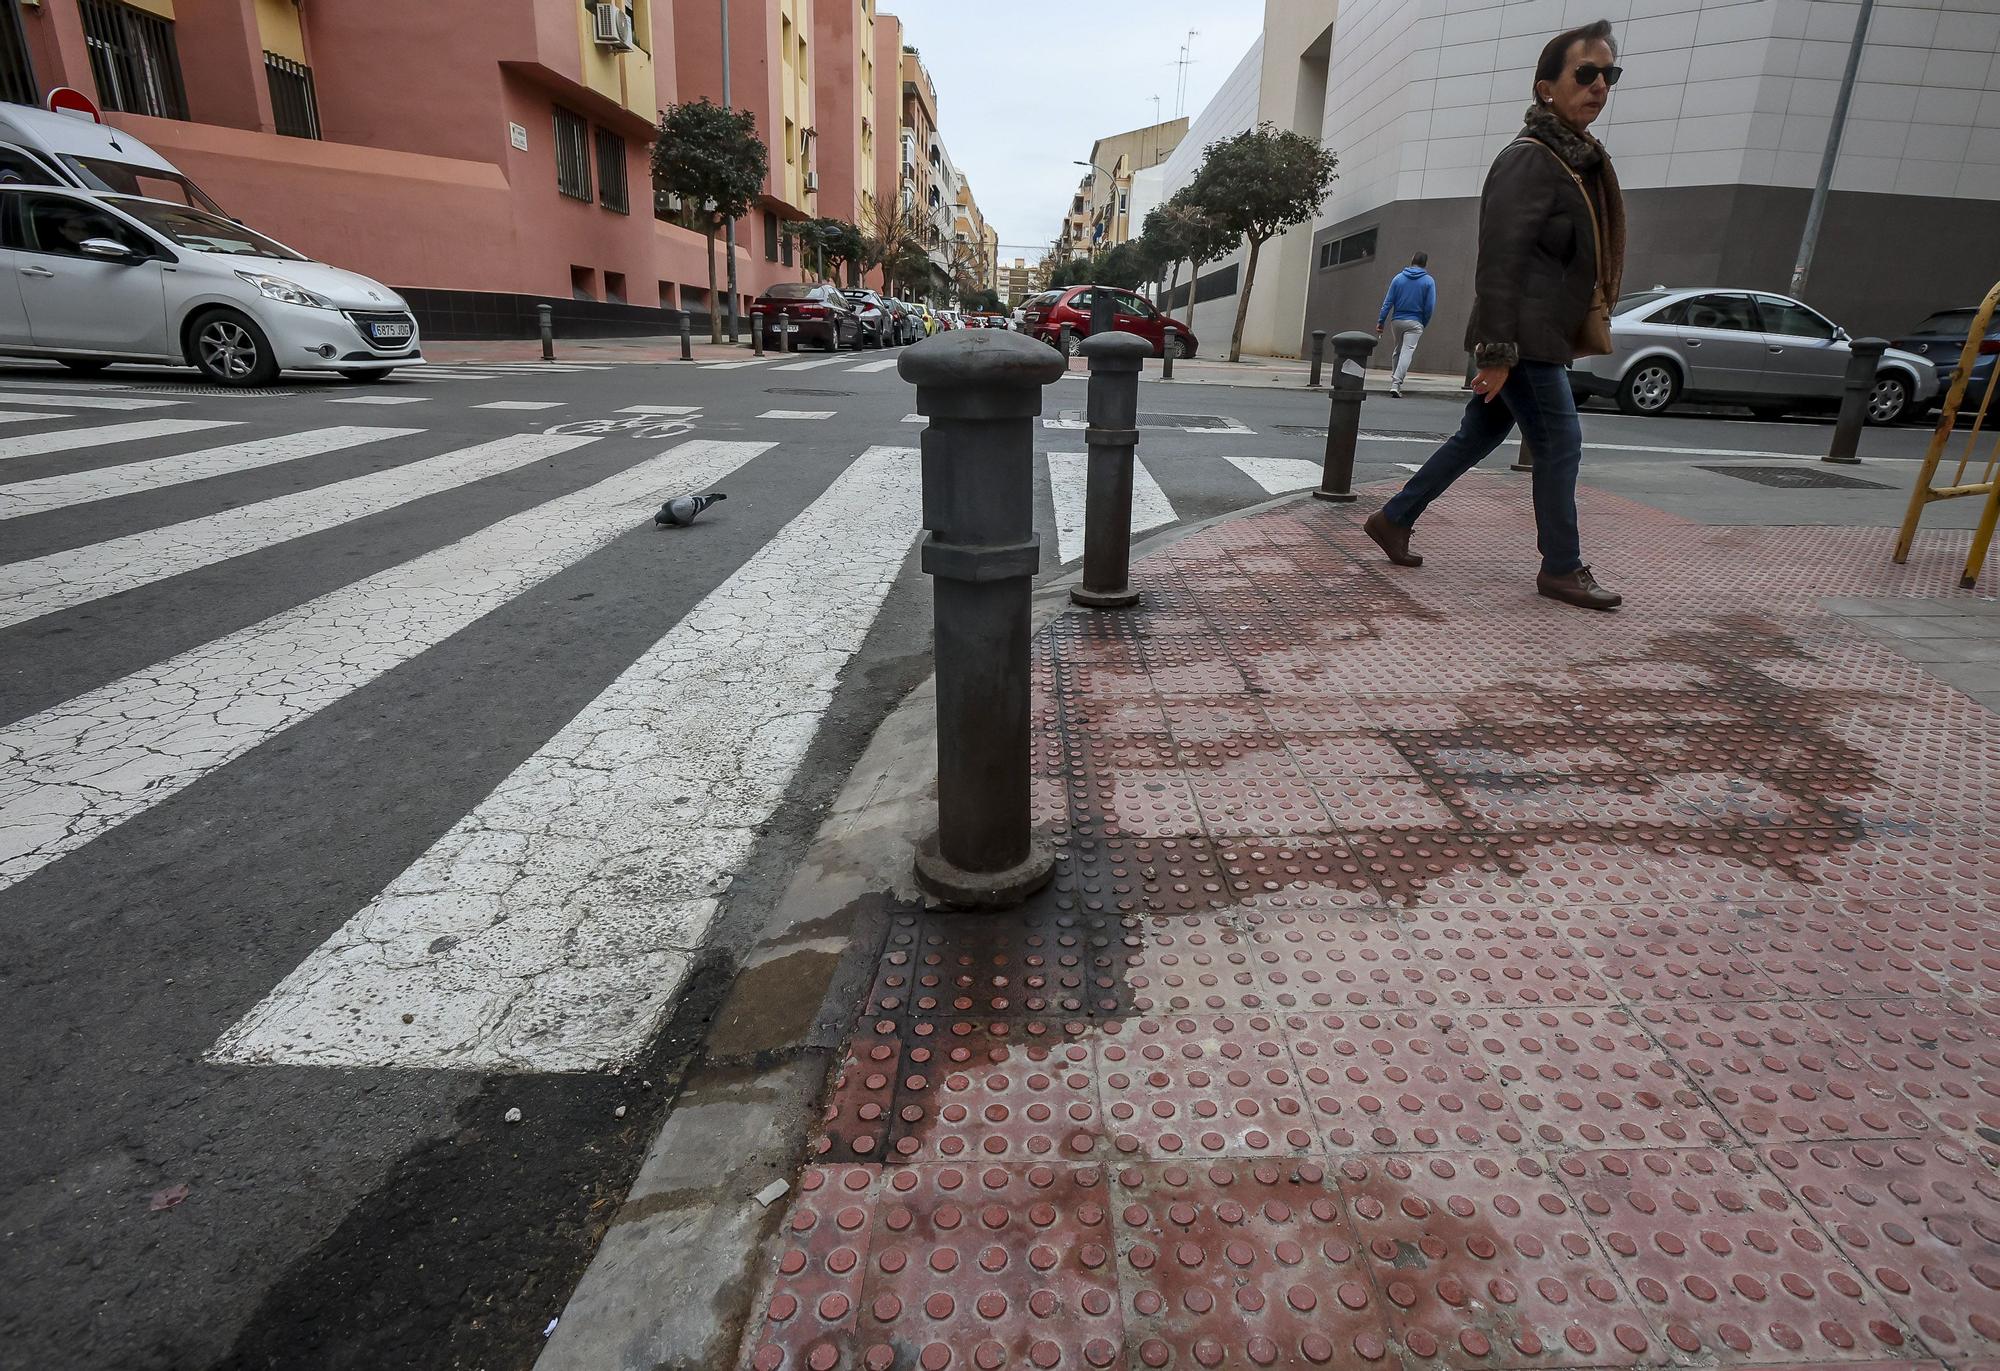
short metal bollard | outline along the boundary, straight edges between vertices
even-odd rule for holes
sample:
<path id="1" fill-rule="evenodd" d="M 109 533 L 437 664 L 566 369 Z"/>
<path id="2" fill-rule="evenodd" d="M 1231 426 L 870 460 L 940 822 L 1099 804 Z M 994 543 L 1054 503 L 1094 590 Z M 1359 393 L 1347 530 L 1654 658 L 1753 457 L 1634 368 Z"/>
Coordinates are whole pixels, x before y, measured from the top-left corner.
<path id="1" fill-rule="evenodd" d="M 1169 323 L 1164 326 L 1163 335 L 1161 379 L 1170 381 L 1174 379 L 1174 371 L 1177 330 L 1175 324 Z"/>
<path id="2" fill-rule="evenodd" d="M 1530 445 L 1524 434 L 1520 440 L 1516 459 L 1510 469 L 1516 472 L 1533 472 L 1533 453 Z"/>
<path id="3" fill-rule="evenodd" d="M 1308 388 L 1319 388 L 1322 383 L 1322 372 L 1326 334 L 1325 330 L 1313 330 L 1311 334 L 1312 342 L 1310 357 L 1311 367 Z"/>
<path id="4" fill-rule="evenodd" d="M 691 316 L 684 310 L 681 316 L 679 336 L 680 343 L 681 361 L 693 361 L 691 326 Z"/>
<path id="5" fill-rule="evenodd" d="M 1059 326 L 1057 346 L 1058 350 L 1065 359 L 1065 364 L 1070 354 L 1070 346 L 1073 333 L 1073 326 L 1068 322 L 1064 322 Z"/>
<path id="6" fill-rule="evenodd" d="M 922 435 L 922 525 L 931 532 L 922 547 L 922 570 L 933 577 L 938 754 L 938 831 L 917 845 L 916 878 L 928 893 L 954 906 L 994 910 L 1016 905 L 1048 881 L 1053 868 L 1053 848 L 1031 830 L 1031 586 L 1041 555 L 1034 524 L 1034 436 L 1045 387 L 1065 373 L 1066 364 L 1033 338 L 997 330 L 951 331 L 917 344 L 898 358 L 898 375 L 916 386 L 916 410 L 931 420 Z"/>
<path id="7" fill-rule="evenodd" d="M 1353 472 L 1367 362 L 1378 340 L 1372 333 L 1349 331 L 1334 335 L 1335 369 L 1329 389 L 1330 411 L 1321 485 L 1313 497 L 1332 502 L 1352 502 L 1357 498 L 1352 489 Z"/>
<path id="8" fill-rule="evenodd" d="M 539 333 L 541 344 L 542 361 L 555 361 L 553 322 L 553 310 L 551 305 L 543 304 L 537 307 Z"/>
<path id="9" fill-rule="evenodd" d="M 1128 585 L 1135 447 L 1139 440 L 1137 424 L 1138 380 L 1151 345 L 1137 335 L 1112 331 L 1091 337 L 1081 347 L 1090 369 L 1086 405 L 1087 472 L 1084 552 L 1081 584 L 1071 590 L 1070 599 L 1077 605 L 1100 609 L 1125 608 L 1137 603 L 1140 595 Z"/>
<path id="10" fill-rule="evenodd" d="M 780 352 L 789 354 L 794 350 L 789 310 L 779 310 Z"/>
<path id="11" fill-rule="evenodd" d="M 1877 372 L 1880 359 L 1889 346 L 1886 340 L 1870 337 L 1854 339 L 1850 344 L 1850 358 L 1843 382 L 1843 393 L 1838 419 L 1828 454 L 1822 461 L 1837 464 L 1859 464 L 1858 447 L 1869 404 L 1878 381 Z"/>
<path id="12" fill-rule="evenodd" d="M 753 354 L 759 358 L 765 355 L 764 326 L 764 314 L 762 310 L 752 311 L 750 321 L 753 338 Z"/>

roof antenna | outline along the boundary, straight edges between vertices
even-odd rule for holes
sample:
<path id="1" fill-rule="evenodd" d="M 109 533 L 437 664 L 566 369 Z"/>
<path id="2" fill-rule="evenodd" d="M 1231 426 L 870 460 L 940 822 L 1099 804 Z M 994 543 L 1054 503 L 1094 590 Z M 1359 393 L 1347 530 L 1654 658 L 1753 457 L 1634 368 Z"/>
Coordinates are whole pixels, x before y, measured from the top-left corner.
<path id="1" fill-rule="evenodd" d="M 1179 69 L 1177 82 L 1176 111 L 1177 118 L 1185 114 L 1188 68 L 1193 64 L 1192 51 L 1193 40 L 1198 36 L 1198 31 L 1189 29 L 1186 41 L 1180 48 L 1180 58 L 1175 64 Z"/>

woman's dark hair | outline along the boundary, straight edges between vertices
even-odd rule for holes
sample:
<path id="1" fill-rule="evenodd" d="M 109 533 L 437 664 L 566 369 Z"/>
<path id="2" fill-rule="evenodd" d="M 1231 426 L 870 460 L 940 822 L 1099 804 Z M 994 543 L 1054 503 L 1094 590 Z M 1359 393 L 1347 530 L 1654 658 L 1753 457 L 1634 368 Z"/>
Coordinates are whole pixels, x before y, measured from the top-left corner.
<path id="1" fill-rule="evenodd" d="M 1615 58 L 1618 51 L 1611 21 L 1603 19 L 1560 33 L 1545 46 L 1535 68 L 1534 83 L 1558 81 L 1563 73 L 1565 60 L 1572 46 L 1580 42 L 1587 43 L 1601 41 L 1610 47 Z M 1540 104 L 1539 93 L 1531 87 L 1531 96 Z"/>

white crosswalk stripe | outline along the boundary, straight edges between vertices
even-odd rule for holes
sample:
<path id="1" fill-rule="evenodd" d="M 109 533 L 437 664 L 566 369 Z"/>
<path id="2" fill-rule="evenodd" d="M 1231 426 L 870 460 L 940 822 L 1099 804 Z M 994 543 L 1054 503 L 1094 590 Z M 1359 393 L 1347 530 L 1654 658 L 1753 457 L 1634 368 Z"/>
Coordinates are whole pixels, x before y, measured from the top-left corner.
<path id="1" fill-rule="evenodd" d="M 660 454 L 603 481 L 489 526 L 465 538 L 0 729 L 0 888 L 10 885 L 176 793 L 276 734 L 426 650 L 633 527 L 664 494 L 686 483 L 708 485 L 772 445 L 696 441 Z M 544 455 L 596 440 L 544 438 Z"/>
<path id="2" fill-rule="evenodd" d="M 256 469 L 379 441 L 416 434 L 424 430 L 408 428 L 345 426 L 305 431 L 179 455 L 127 463 L 0 486 L 0 519 L 20 517 L 78 504 Z"/>
<path id="3" fill-rule="evenodd" d="M 96 447 L 139 442 L 144 440 L 236 426 L 233 421 L 195 420 L 146 420 L 4 438 L 0 438 L 0 460 L 83 450 Z"/>
<path id="4" fill-rule="evenodd" d="M 837 352 L 826 356 L 803 361 L 789 363 L 775 367 L 776 371 L 804 371 L 834 365 L 850 359 L 847 355 Z"/>
<path id="5" fill-rule="evenodd" d="M 64 408 L 127 411 L 177 407 L 186 402 L 179 400 L 96 393 L 77 393 L 35 390 L 27 391 L 0 392 L 0 404 L 21 404 L 59 406 Z"/>
<path id="6" fill-rule="evenodd" d="M 218 1042 L 210 1056 L 221 1061 L 459 1069 L 597 1070 L 633 1061 L 659 1026 L 726 890 L 804 758 L 848 660 L 859 648 L 916 537 L 919 468 L 910 449 L 873 448 L 854 461 L 827 491 L 760 550 Z"/>
<path id="7" fill-rule="evenodd" d="M 1308 459 L 1261 457 L 1226 456 L 1221 459 L 1235 467 L 1260 485 L 1268 494 L 1278 494 L 1318 487 L 1322 473 L 1322 463 Z"/>
<path id="8" fill-rule="evenodd" d="M 411 404 L 427 402 L 429 397 L 411 396 L 350 396 L 331 399 L 328 403 L 383 406 Z"/>
<path id="9" fill-rule="evenodd" d="M 851 367 L 846 369 L 852 373 L 875 373 L 890 370 L 897 365 L 899 358 L 893 356 Z"/>
<path id="10" fill-rule="evenodd" d="M 1087 478 L 1087 455 L 1082 453 L 1051 453 L 1047 455 L 1050 485 L 1056 523 L 1059 562 L 1066 565 L 1083 556 Z M 1168 497 L 1142 461 L 1135 461 L 1131 516 L 1131 530 L 1136 534 L 1175 522 L 1178 517 Z"/>
<path id="11" fill-rule="evenodd" d="M 462 450 L 88 546 L 0 566 L 0 628 L 11 625 L 389 510 L 405 503 L 553 457 L 594 439 L 523 433 Z"/>

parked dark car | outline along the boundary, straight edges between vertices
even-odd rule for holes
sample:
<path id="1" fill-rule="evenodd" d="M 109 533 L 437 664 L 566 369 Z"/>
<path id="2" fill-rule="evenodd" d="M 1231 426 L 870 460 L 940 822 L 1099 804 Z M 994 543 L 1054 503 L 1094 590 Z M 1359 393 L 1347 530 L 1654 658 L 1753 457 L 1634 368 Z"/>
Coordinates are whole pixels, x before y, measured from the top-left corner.
<path id="1" fill-rule="evenodd" d="M 828 283 L 784 283 L 772 286 L 753 304 L 753 313 L 759 318 L 767 349 L 783 349 L 784 328 L 789 327 L 795 347 L 812 341 L 829 350 L 861 346 L 861 323 L 856 309 L 838 288 Z M 788 315 L 788 324 L 781 321 L 781 313 Z"/>
<path id="2" fill-rule="evenodd" d="M 1895 340 L 1892 347 L 1925 357 L 1936 367 L 1940 384 L 1939 406 L 1954 380 L 1978 309 L 1974 307 L 1939 310 L 1916 326 L 1909 334 Z M 1961 404 L 1961 413 L 1975 413 L 1982 403 L 2000 359 L 2000 312 L 1995 313 L 1980 344 Z"/>
<path id="3" fill-rule="evenodd" d="M 1068 354 L 1077 356 L 1082 340 L 1089 336 L 1095 290 L 1107 289 L 1115 302 L 1113 330 L 1145 337 L 1152 345 L 1156 356 L 1164 354 L 1165 326 L 1171 322 L 1175 328 L 1175 357 L 1182 360 L 1196 355 L 1199 340 L 1179 323 L 1130 290 L 1081 285 L 1048 292 L 1031 300 L 1024 311 L 1024 331 L 1052 346 L 1061 346 L 1062 325 L 1070 325 Z"/>
<path id="4" fill-rule="evenodd" d="M 895 345 L 891 331 L 892 318 L 882 297 L 874 290 L 863 288 L 848 288 L 841 293 L 854 305 L 858 315 L 864 346 L 881 348 Z"/>
<path id="5" fill-rule="evenodd" d="M 882 297 L 889 315 L 892 346 L 903 346 L 914 342 L 921 335 L 909 306 L 896 297 Z"/>

